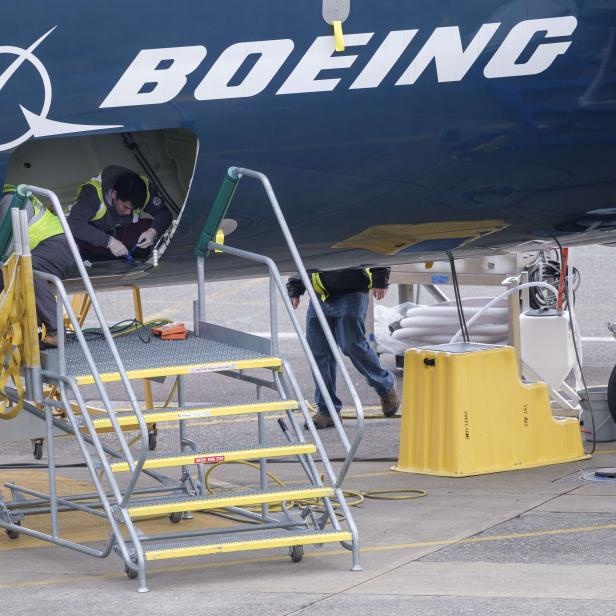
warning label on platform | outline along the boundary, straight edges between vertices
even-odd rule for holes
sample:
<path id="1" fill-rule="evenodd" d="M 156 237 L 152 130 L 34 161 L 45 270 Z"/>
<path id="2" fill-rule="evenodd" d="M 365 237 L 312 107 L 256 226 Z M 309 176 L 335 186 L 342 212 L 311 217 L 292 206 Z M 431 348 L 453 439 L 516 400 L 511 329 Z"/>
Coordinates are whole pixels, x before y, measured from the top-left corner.
<path id="1" fill-rule="evenodd" d="M 198 457 L 194 458 L 194 464 L 207 464 L 223 462 L 225 461 L 225 455 L 213 455 L 211 456 Z"/>
<path id="2" fill-rule="evenodd" d="M 208 410 L 200 410 L 198 411 L 183 412 L 178 414 L 178 419 L 193 419 L 198 418 L 211 417 L 212 413 Z"/>
<path id="3" fill-rule="evenodd" d="M 233 363 L 222 363 L 218 364 L 213 364 L 202 366 L 196 366 L 189 369 L 189 373 L 192 374 L 202 373 L 209 372 L 215 372 L 229 370 L 235 370 L 237 366 Z"/>

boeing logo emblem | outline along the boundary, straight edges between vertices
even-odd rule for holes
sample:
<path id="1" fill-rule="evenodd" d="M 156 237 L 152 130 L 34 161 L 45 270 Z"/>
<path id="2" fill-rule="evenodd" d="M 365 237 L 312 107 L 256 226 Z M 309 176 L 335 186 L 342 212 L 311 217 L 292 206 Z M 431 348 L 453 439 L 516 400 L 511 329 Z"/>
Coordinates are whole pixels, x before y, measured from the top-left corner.
<path id="1" fill-rule="evenodd" d="M 399 67 L 419 30 L 411 29 L 391 31 L 382 39 L 370 58 L 365 58 L 362 69 L 349 80 L 349 91 L 378 88 L 395 72 L 395 86 L 413 86 L 434 65 L 438 83 L 461 82 L 482 57 L 486 59 L 482 75 L 487 79 L 522 77 L 541 74 L 552 66 L 559 56 L 566 53 L 572 43 L 571 36 L 578 26 L 574 15 L 522 21 L 507 31 L 498 44 L 493 43 L 496 33 L 503 30 L 503 23 L 482 24 L 469 41 L 465 42 L 458 26 L 437 27 L 414 56 L 408 59 L 400 74 Z M 165 104 L 178 97 L 188 82 L 188 77 L 200 67 L 208 52 L 204 45 L 193 45 L 141 50 L 100 105 L 100 109 Z M 236 43 L 226 48 L 216 60 L 197 86 L 192 96 L 200 101 L 247 98 L 263 94 L 284 68 L 295 49 L 295 43 L 290 38 Z M 360 55 L 361 49 L 376 37 L 374 32 L 346 34 L 345 39 L 346 48 L 360 50 L 356 53 L 336 54 L 332 35 L 317 37 L 287 74 L 274 94 L 278 96 L 334 91 L 342 80 L 339 75 L 333 76 L 329 71 L 350 71 Z M 82 125 L 55 121 L 48 118 L 52 100 L 52 87 L 49 73 L 34 52 L 53 31 L 55 26 L 26 49 L 10 46 L 0 46 L 0 55 L 7 54 L 16 57 L 0 76 L 0 92 L 25 62 L 31 63 L 42 81 L 44 95 L 39 113 L 18 105 L 29 127 L 20 136 L 0 144 L 0 151 L 13 149 L 30 138 L 122 128 L 122 125 Z M 256 58 L 247 72 L 242 71 L 250 57 Z M 79 114 L 89 110 L 70 110 Z M 238 84 L 237 75 L 241 73 L 242 77 Z"/>
<path id="2" fill-rule="evenodd" d="M 396 74 L 395 86 L 412 86 L 434 64 L 438 83 L 461 81 L 483 56 L 487 61 L 483 68 L 483 76 L 487 79 L 521 77 L 542 74 L 570 47 L 572 40 L 563 40 L 572 35 L 578 25 L 574 16 L 526 20 L 513 26 L 504 36 L 499 44 L 493 43 L 496 33 L 504 30 L 501 23 L 483 24 L 468 43 L 464 43 L 458 26 L 437 27 L 413 58 L 409 58 L 404 69 Z M 234 43 L 221 53 L 194 91 L 194 99 L 201 101 L 244 98 L 259 95 L 266 90 L 283 69 L 295 48 L 295 42 L 289 39 Z M 161 104 L 169 102 L 179 95 L 188 82 L 188 76 L 198 69 L 208 53 L 204 45 L 184 46 L 141 50 L 102 103 L 100 108 L 109 108 Z M 286 75 L 284 81 L 274 94 L 287 95 L 334 91 L 342 80 L 328 71 L 349 71 L 360 56 L 362 47 L 376 37 L 374 32 L 345 34 L 345 47 L 358 49 L 357 53 L 336 53 L 332 35 L 318 37 Z M 398 64 L 407 56 L 407 50 L 418 33 L 417 28 L 389 32 L 350 83 L 349 90 L 378 88 L 390 74 L 398 71 Z M 250 57 L 257 58 L 247 72 L 242 71 Z M 237 75 L 241 73 L 242 77 L 238 84 Z"/>
<path id="3" fill-rule="evenodd" d="M 55 121 L 48 118 L 52 100 L 52 85 L 48 72 L 43 64 L 34 53 L 35 49 L 55 30 L 55 26 L 26 49 L 13 46 L 0 46 L 0 55 L 7 54 L 16 57 L 0 76 L 0 97 L 5 86 L 25 62 L 30 63 L 39 75 L 43 88 L 43 98 L 41 110 L 36 113 L 19 104 L 20 109 L 24 116 L 29 128 L 24 133 L 12 140 L 0 144 L 0 151 L 8 150 L 16 147 L 28 140 L 32 136 L 39 137 L 74 133 L 116 128 L 121 128 L 121 125 L 89 125 L 73 124 Z"/>

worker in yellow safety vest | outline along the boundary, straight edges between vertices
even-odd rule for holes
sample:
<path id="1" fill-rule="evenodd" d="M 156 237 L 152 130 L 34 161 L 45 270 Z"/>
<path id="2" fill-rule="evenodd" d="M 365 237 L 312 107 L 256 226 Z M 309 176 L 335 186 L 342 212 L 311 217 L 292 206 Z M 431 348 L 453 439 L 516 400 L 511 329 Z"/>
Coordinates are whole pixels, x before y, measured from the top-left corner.
<path id="1" fill-rule="evenodd" d="M 75 262 L 69 247 L 59 218 L 51 211 L 36 197 L 32 197 L 26 201 L 25 209 L 29 223 L 28 231 L 29 245 L 32 256 L 32 264 L 33 270 L 54 275 L 62 279 L 69 277 L 73 270 Z M 34 281 L 37 315 L 40 324 L 45 324 L 46 334 L 41 341 L 43 347 L 57 347 L 56 301 L 53 284 L 35 276 Z M 9 184 L 4 184 L 2 196 L 0 200 L 0 221 L 9 214 L 10 206 L 16 187 Z"/>
<path id="2" fill-rule="evenodd" d="M 387 418 L 396 414 L 400 403 L 393 374 L 382 367 L 378 357 L 365 338 L 365 320 L 367 313 L 369 291 L 378 300 L 385 298 L 389 282 L 390 268 L 366 268 L 312 272 L 311 282 L 336 343 L 379 396 L 383 413 Z M 320 372 L 336 412 L 340 412 L 342 403 L 335 392 L 337 365 L 311 301 L 308 308 L 306 320 L 306 336 Z M 317 385 L 314 399 L 319 410 L 313 418 L 317 429 L 329 428 L 334 424 L 322 393 Z M 287 290 L 294 309 L 299 306 L 301 296 L 306 290 L 302 280 L 296 276 L 291 276 L 287 283 Z"/>
<path id="3" fill-rule="evenodd" d="M 173 217 L 166 203 L 150 180 L 125 167 L 115 166 L 108 166 L 99 175 L 84 182 L 79 189 L 76 202 L 71 207 L 68 221 L 72 232 L 79 245 L 83 257 L 92 260 L 107 259 L 111 256 L 119 258 L 131 255 L 136 252 L 136 256 L 146 256 L 156 241 L 170 225 Z M 142 212 L 148 216 L 142 218 Z"/>

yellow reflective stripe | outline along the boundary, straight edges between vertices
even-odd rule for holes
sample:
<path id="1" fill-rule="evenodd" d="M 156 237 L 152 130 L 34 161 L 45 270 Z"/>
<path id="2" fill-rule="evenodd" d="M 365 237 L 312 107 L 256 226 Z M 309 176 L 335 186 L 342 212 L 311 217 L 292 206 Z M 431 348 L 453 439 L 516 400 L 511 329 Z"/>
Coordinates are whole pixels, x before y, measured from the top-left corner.
<path id="1" fill-rule="evenodd" d="M 314 290 L 320 295 L 320 298 L 324 303 L 329 295 L 329 294 L 322 281 L 319 273 L 311 273 L 311 279 Z"/>
<path id="2" fill-rule="evenodd" d="M 207 497 L 189 502 L 193 511 L 199 511 L 233 506 L 240 507 L 266 503 L 275 504 L 285 501 L 290 502 L 297 500 L 304 500 L 334 496 L 334 488 L 324 487 L 291 489 L 267 494 L 262 493 L 238 495 L 231 492 L 227 495 L 218 495 L 214 498 Z M 176 502 L 129 507 L 128 512 L 132 518 L 163 515 L 169 513 L 185 511 L 187 503 L 180 500 Z"/>
<path id="3" fill-rule="evenodd" d="M 90 220 L 90 222 L 94 222 L 103 218 L 107 211 L 107 207 L 105 203 L 104 198 L 102 184 L 102 174 L 92 178 L 80 186 L 79 193 L 86 186 L 92 186 L 96 191 L 99 201 L 99 207 L 96 213 Z"/>
<path id="4" fill-rule="evenodd" d="M 373 279 L 372 272 L 370 268 L 365 268 L 365 270 L 364 270 L 368 278 L 369 282 L 368 289 L 371 289 L 373 286 Z"/>
<path id="5" fill-rule="evenodd" d="M 166 468 L 198 464 L 215 464 L 223 461 L 227 462 L 265 458 L 273 458 L 316 453 L 316 446 L 310 442 L 302 444 L 265 447 L 256 447 L 251 449 L 227 451 L 216 451 L 212 452 L 206 451 L 186 453 L 181 455 L 172 455 L 147 459 L 144 464 L 143 469 Z M 125 472 L 130 470 L 128 462 L 117 462 L 110 465 L 112 472 Z"/>
<path id="6" fill-rule="evenodd" d="M 353 540 L 349 531 L 322 531 L 309 535 L 295 535 L 291 532 L 281 537 L 253 539 L 238 541 L 216 543 L 177 548 L 170 547 L 153 550 L 148 550 L 147 545 L 144 551 L 144 557 L 148 561 L 226 553 L 241 551 L 249 551 L 310 544 L 336 543 Z"/>
<path id="7" fill-rule="evenodd" d="M 40 205 L 33 203 L 33 207 L 34 213 L 33 217 L 30 219 L 29 223 L 30 225 L 34 225 L 42 219 L 45 214 L 46 210 L 45 208 L 40 206 Z"/>
<path id="8" fill-rule="evenodd" d="M 141 178 L 144 182 L 146 189 L 146 197 L 145 201 L 143 205 L 144 209 L 146 207 L 150 200 L 151 195 L 150 194 L 150 189 L 149 180 L 147 177 L 142 175 Z M 142 208 L 137 208 L 133 211 L 140 213 Z"/>
<path id="9" fill-rule="evenodd" d="M 127 371 L 128 378 L 132 380 L 155 378 L 166 376 L 175 376 L 208 372 L 219 372 L 231 370 L 266 368 L 280 370 L 282 366 L 282 359 L 275 357 L 266 358 L 233 360 L 218 363 L 214 362 L 210 363 L 173 366 L 166 366 L 158 368 L 147 368 Z M 95 384 L 94 379 L 90 373 L 82 375 L 73 375 L 78 385 Z M 120 374 L 116 372 L 100 373 L 101 382 L 115 382 L 121 380 Z"/>

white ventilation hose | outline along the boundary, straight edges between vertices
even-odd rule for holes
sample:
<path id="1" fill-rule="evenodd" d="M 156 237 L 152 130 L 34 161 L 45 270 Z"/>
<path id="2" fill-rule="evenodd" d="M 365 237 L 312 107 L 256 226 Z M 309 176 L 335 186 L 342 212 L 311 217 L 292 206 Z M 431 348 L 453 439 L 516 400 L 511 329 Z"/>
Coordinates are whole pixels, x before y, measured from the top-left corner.
<path id="1" fill-rule="evenodd" d="M 514 292 L 518 292 L 526 288 L 539 287 L 547 289 L 556 295 L 558 295 L 558 290 L 553 286 L 544 282 L 529 282 L 512 288 L 505 291 L 488 303 L 471 318 L 467 323 L 467 329 L 486 311 L 500 301 L 504 299 Z M 458 328 L 458 331 L 450 341 L 450 344 L 457 342 L 462 334 L 462 330 Z"/>
<path id="2" fill-rule="evenodd" d="M 452 335 L 456 332 L 459 324 L 457 308 L 451 301 L 445 303 L 427 306 L 414 306 L 408 309 L 405 316 L 398 323 L 398 329 L 390 334 L 390 338 L 400 344 L 410 346 L 422 346 L 448 343 Z M 503 344 L 507 342 L 508 336 L 508 311 L 506 306 L 492 307 L 482 312 L 476 323 L 472 335 L 473 341 L 486 344 Z M 477 297 L 463 299 L 465 315 L 474 316 L 493 298 Z"/>
<path id="3" fill-rule="evenodd" d="M 412 338 L 413 340 L 420 339 L 428 339 L 429 341 L 436 336 L 440 336 L 445 337 L 447 343 L 450 339 L 452 334 L 451 331 L 437 331 L 434 326 L 425 326 L 423 327 L 414 325 L 412 326 L 399 329 L 394 331 L 391 336 L 395 339 L 399 339 Z M 507 339 L 509 328 L 507 323 L 502 324 L 484 324 L 474 327 L 472 333 L 472 337 L 481 336 L 485 336 L 500 339 Z"/>

